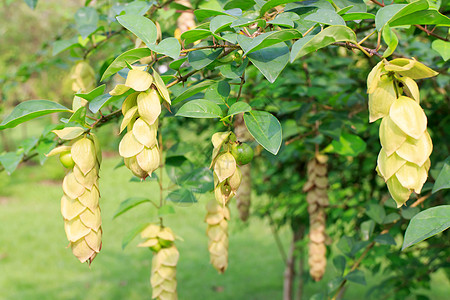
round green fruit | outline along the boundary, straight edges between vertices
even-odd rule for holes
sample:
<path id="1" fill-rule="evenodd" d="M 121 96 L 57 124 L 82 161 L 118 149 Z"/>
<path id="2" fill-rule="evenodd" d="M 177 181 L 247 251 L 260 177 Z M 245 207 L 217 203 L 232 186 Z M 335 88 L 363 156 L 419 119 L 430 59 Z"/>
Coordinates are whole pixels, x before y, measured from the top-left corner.
<path id="1" fill-rule="evenodd" d="M 237 51 L 234 55 L 234 59 L 233 57 L 234 62 L 238 63 L 236 64 L 241 64 L 243 60 L 242 51 Z"/>
<path id="2" fill-rule="evenodd" d="M 161 248 L 167 248 L 171 246 L 172 246 L 173 242 L 171 241 L 159 238 L 158 237 L 159 246 L 160 244 Z"/>
<path id="3" fill-rule="evenodd" d="M 162 248 L 160 244 L 159 243 L 151 247 L 150 248 L 152 251 L 157 252 Z"/>
<path id="4" fill-rule="evenodd" d="M 68 151 L 60 154 L 60 157 L 59 157 L 62 164 L 65 168 L 71 169 L 74 167 L 75 163 L 73 159 L 70 151 Z"/>
<path id="5" fill-rule="evenodd" d="M 242 165 L 248 164 L 248 163 L 252 161 L 254 154 L 253 150 L 248 144 L 242 143 L 237 143 L 232 146 L 231 150 L 231 154 L 235 157 L 237 164 Z"/>

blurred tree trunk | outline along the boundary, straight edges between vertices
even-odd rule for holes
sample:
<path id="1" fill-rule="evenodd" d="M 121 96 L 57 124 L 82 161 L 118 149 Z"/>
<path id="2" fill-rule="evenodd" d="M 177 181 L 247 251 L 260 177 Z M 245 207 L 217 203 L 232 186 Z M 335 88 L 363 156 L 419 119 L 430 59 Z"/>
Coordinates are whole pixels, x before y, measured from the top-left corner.
<path id="1" fill-rule="evenodd" d="M 299 252 L 300 254 L 300 260 L 303 265 L 302 254 L 302 248 L 300 253 L 297 248 L 297 242 L 303 239 L 304 233 L 304 226 L 298 226 L 293 232 L 293 236 L 291 244 L 288 258 L 286 264 L 284 275 L 283 300 L 293 300 L 293 290 L 294 280 L 296 276 L 295 269 L 295 263 Z M 301 291 L 297 291 L 297 300 L 300 294 L 301 298 L 303 287 L 303 282 L 300 283 L 304 278 L 300 277 L 299 286 L 299 290 L 301 287 Z M 302 275 L 302 271 L 298 272 Z"/>
<path id="2" fill-rule="evenodd" d="M 283 298 L 283 300 L 292 300 L 293 292 L 293 284 L 295 276 L 295 235 L 294 233 L 293 238 L 293 239 L 290 246 L 289 254 L 285 269 L 284 276 Z"/>
<path id="3" fill-rule="evenodd" d="M 299 267 L 297 275 L 298 281 L 298 285 L 296 297 L 296 300 L 301 300 L 303 295 L 304 283 L 304 258 L 305 258 L 304 254 L 304 250 L 303 246 L 298 246 L 297 252 L 299 263 L 298 267 Z M 302 224 L 299 229 L 300 233 L 300 237 L 299 240 L 303 239 L 304 235 L 305 228 Z"/>

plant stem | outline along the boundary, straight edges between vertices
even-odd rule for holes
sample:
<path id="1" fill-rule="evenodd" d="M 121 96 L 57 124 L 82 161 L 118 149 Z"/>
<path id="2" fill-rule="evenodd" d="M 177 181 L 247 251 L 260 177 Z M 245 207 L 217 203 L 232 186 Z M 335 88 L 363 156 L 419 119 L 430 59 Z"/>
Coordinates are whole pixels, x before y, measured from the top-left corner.
<path id="1" fill-rule="evenodd" d="M 270 213 L 268 212 L 266 212 L 266 214 L 269 220 L 270 225 L 272 232 L 273 235 L 278 248 L 281 255 L 284 263 L 286 264 L 288 259 L 286 253 L 282 244 L 280 238 L 278 234 L 278 230 L 276 229 L 274 221 Z"/>

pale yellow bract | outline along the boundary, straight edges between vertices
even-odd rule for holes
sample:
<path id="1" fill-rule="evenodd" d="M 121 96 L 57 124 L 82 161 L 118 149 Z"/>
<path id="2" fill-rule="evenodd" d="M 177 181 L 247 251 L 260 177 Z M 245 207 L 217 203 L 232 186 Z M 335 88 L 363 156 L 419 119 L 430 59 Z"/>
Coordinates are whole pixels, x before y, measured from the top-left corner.
<path id="1" fill-rule="evenodd" d="M 177 285 L 176 276 L 176 268 L 179 258 L 179 253 L 174 244 L 175 236 L 173 232 L 170 228 L 155 224 L 149 224 L 145 229 L 141 231 L 141 237 L 145 240 L 138 245 L 138 247 L 149 247 L 154 253 L 152 264 L 151 275 L 150 280 L 152 288 L 152 299 L 164 300 L 167 299 L 177 299 L 177 294 L 176 289 Z"/>
<path id="2" fill-rule="evenodd" d="M 377 64 L 369 74 L 367 81 L 369 97 L 369 121 L 372 122 L 382 117 L 379 133 L 382 147 L 377 160 L 377 171 L 387 184 L 390 194 L 399 207 L 406 203 L 413 191 L 419 194 L 427 178 L 430 165 L 429 157 L 433 148 L 431 139 L 427 129 L 427 118 L 423 110 L 420 106 L 420 94 L 418 86 L 414 79 L 426 78 L 437 75 L 437 73 L 414 59 L 399 58 L 391 61 L 383 61 Z M 407 95 L 400 95 L 403 91 Z"/>
<path id="3" fill-rule="evenodd" d="M 327 193 L 328 183 L 327 173 L 326 156 L 320 154 L 316 154 L 315 158 L 308 163 L 307 168 L 308 179 L 303 187 L 303 191 L 308 193 L 306 199 L 308 203 L 308 209 L 310 225 L 309 241 L 309 256 L 308 261 L 310 268 L 310 276 L 316 281 L 321 280 L 325 272 L 326 266 L 326 249 L 325 242 L 326 238 L 325 227 L 325 221 L 326 217 L 324 208 L 328 206 L 329 202 Z"/>

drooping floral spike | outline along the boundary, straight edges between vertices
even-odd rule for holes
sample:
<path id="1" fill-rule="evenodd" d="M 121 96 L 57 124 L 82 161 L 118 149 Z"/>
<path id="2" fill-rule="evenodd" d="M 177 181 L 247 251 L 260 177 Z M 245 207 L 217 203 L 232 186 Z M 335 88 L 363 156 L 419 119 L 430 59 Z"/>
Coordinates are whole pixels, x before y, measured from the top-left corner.
<path id="1" fill-rule="evenodd" d="M 427 178 L 430 165 L 429 157 L 432 151 L 432 142 L 427 129 L 427 118 L 420 104 L 420 96 L 418 87 L 414 79 L 420 79 L 435 76 L 439 74 L 417 61 L 412 59 L 401 58 L 390 61 L 382 61 L 375 66 L 370 73 L 367 80 L 369 99 L 369 121 L 372 122 L 378 119 L 382 118 L 379 132 L 382 148 L 379 154 L 377 164 L 377 172 L 386 182 L 391 195 L 399 207 L 406 203 L 413 191 L 419 194 Z"/>

